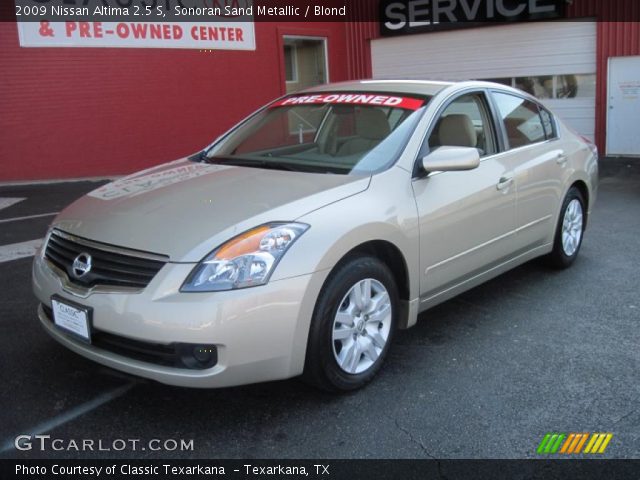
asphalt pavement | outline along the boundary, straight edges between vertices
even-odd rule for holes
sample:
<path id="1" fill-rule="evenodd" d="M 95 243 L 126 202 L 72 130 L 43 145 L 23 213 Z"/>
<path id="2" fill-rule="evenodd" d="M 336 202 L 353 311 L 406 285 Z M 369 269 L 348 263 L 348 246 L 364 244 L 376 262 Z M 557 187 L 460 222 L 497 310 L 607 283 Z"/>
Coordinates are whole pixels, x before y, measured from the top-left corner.
<path id="1" fill-rule="evenodd" d="M 381 374 L 363 390 L 343 396 L 321 393 L 295 379 L 221 390 L 194 390 L 171 387 L 123 375 L 80 357 L 53 341 L 39 326 L 30 281 L 31 256 L 55 212 L 101 183 L 86 182 L 0 187 L 0 257 L 0 342 L 2 365 L 0 372 L 0 456 L 20 458 L 379 458 L 539 458 L 535 451 L 546 432 L 611 432 L 613 436 L 604 458 L 640 458 L 640 162 L 609 161 L 604 168 L 599 196 L 579 258 L 570 270 L 555 272 L 536 260 L 424 313 L 416 327 L 399 333 Z M 15 451 L 13 441 L 17 435 L 49 434 L 61 449 Z M 151 439 L 194 441 L 189 450 L 155 451 L 148 448 Z M 101 440 L 103 451 L 76 451 L 68 445 L 86 439 Z M 129 439 L 139 439 L 138 450 L 103 450 Z"/>

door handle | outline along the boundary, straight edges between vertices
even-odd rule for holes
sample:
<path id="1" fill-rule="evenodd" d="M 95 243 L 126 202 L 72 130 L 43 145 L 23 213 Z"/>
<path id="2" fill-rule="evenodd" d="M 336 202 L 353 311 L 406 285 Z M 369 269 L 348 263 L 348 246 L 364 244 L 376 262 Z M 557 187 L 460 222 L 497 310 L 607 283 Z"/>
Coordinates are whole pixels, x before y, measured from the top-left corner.
<path id="1" fill-rule="evenodd" d="M 563 153 L 559 153 L 556 158 L 556 163 L 562 166 L 563 166 L 567 163 L 568 159 L 568 157 L 567 155 Z"/>
<path id="2" fill-rule="evenodd" d="M 507 189 L 513 184 L 514 180 L 513 176 L 505 176 L 501 177 L 497 185 L 497 190 L 499 191 L 503 191 Z"/>

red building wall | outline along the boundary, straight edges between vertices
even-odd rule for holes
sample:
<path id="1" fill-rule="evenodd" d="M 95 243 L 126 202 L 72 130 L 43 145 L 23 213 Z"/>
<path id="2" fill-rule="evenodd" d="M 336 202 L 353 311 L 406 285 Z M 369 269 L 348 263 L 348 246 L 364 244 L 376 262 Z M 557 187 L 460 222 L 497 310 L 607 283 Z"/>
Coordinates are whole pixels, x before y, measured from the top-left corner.
<path id="1" fill-rule="evenodd" d="M 606 141 L 607 101 L 608 58 L 612 57 L 640 55 L 640 22 L 600 22 L 598 28 L 597 91 L 596 118 L 596 142 L 601 152 L 605 153 Z M 640 18 L 640 1 L 628 7 L 635 9 L 636 18 Z"/>
<path id="2" fill-rule="evenodd" d="M 340 81 L 349 78 L 345 23 L 273 23 L 259 22 L 255 24 L 256 52 L 226 51 L 202 52 L 197 50 L 89 48 L 20 48 L 16 23 L 0 22 L 0 113 L 0 181 L 89 177 L 124 174 L 193 153 L 259 106 L 285 92 L 281 36 L 285 34 L 325 36 L 328 40 L 330 81 Z"/>
<path id="3" fill-rule="evenodd" d="M 598 19 L 597 42 L 597 75 L 596 120 L 596 142 L 601 152 L 605 153 L 606 141 L 608 62 L 610 57 L 640 55 L 640 3 L 636 0 L 575 0 L 568 10 L 568 16 L 574 18 L 594 18 Z"/>
<path id="4" fill-rule="evenodd" d="M 124 174 L 186 155 L 203 146 L 254 109 L 285 91 L 282 55 L 282 34 L 322 36 L 328 39 L 330 81 L 372 77 L 370 40 L 379 36 L 379 27 L 376 21 L 345 23 L 255 23 L 257 50 L 253 52 L 235 51 L 200 52 L 196 50 L 67 48 L 19 48 L 16 23 L 0 22 L 0 113 L 0 181 L 89 177 Z M 640 3 L 636 0 L 575 0 L 568 8 L 569 18 L 598 18 L 597 79 L 596 138 L 599 148 L 604 151 L 606 134 L 607 64 L 610 56 L 640 55 L 640 22 L 616 20 L 640 20 Z M 350 0 L 353 18 L 375 19 L 378 9 L 376 0 Z"/>

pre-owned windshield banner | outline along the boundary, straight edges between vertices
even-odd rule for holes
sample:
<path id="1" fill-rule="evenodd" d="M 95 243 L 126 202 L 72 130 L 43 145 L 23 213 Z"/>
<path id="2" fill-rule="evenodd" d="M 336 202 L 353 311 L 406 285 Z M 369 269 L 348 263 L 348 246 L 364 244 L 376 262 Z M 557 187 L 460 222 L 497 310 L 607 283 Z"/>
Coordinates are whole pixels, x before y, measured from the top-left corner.
<path id="1" fill-rule="evenodd" d="M 389 95 L 374 93 L 325 93 L 321 94 L 298 95 L 287 97 L 271 104 L 270 107 L 294 106 L 298 105 L 317 104 L 346 104 L 361 105 L 384 106 L 412 110 L 416 110 L 424 104 L 424 100 L 416 98 Z"/>

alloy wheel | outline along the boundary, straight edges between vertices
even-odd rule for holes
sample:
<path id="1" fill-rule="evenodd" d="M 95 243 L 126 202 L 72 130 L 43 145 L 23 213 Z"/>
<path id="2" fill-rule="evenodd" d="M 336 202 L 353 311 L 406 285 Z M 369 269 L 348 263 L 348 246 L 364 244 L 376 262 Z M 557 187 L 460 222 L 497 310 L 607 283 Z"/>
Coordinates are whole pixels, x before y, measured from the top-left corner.
<path id="1" fill-rule="evenodd" d="M 574 255 L 579 248 L 583 232 L 583 211 L 581 203 L 578 199 L 573 199 L 567 206 L 564 216 L 562 230 L 562 244 L 564 253 L 570 257 Z"/>
<path id="2" fill-rule="evenodd" d="M 350 374 L 360 374 L 371 368 L 382 353 L 388 340 L 392 321 L 392 308 L 389 293 L 382 283 L 374 279 L 368 278 L 360 281 L 351 287 L 341 302 L 333 323 L 332 339 L 334 356 L 337 363 L 342 370 Z"/>

